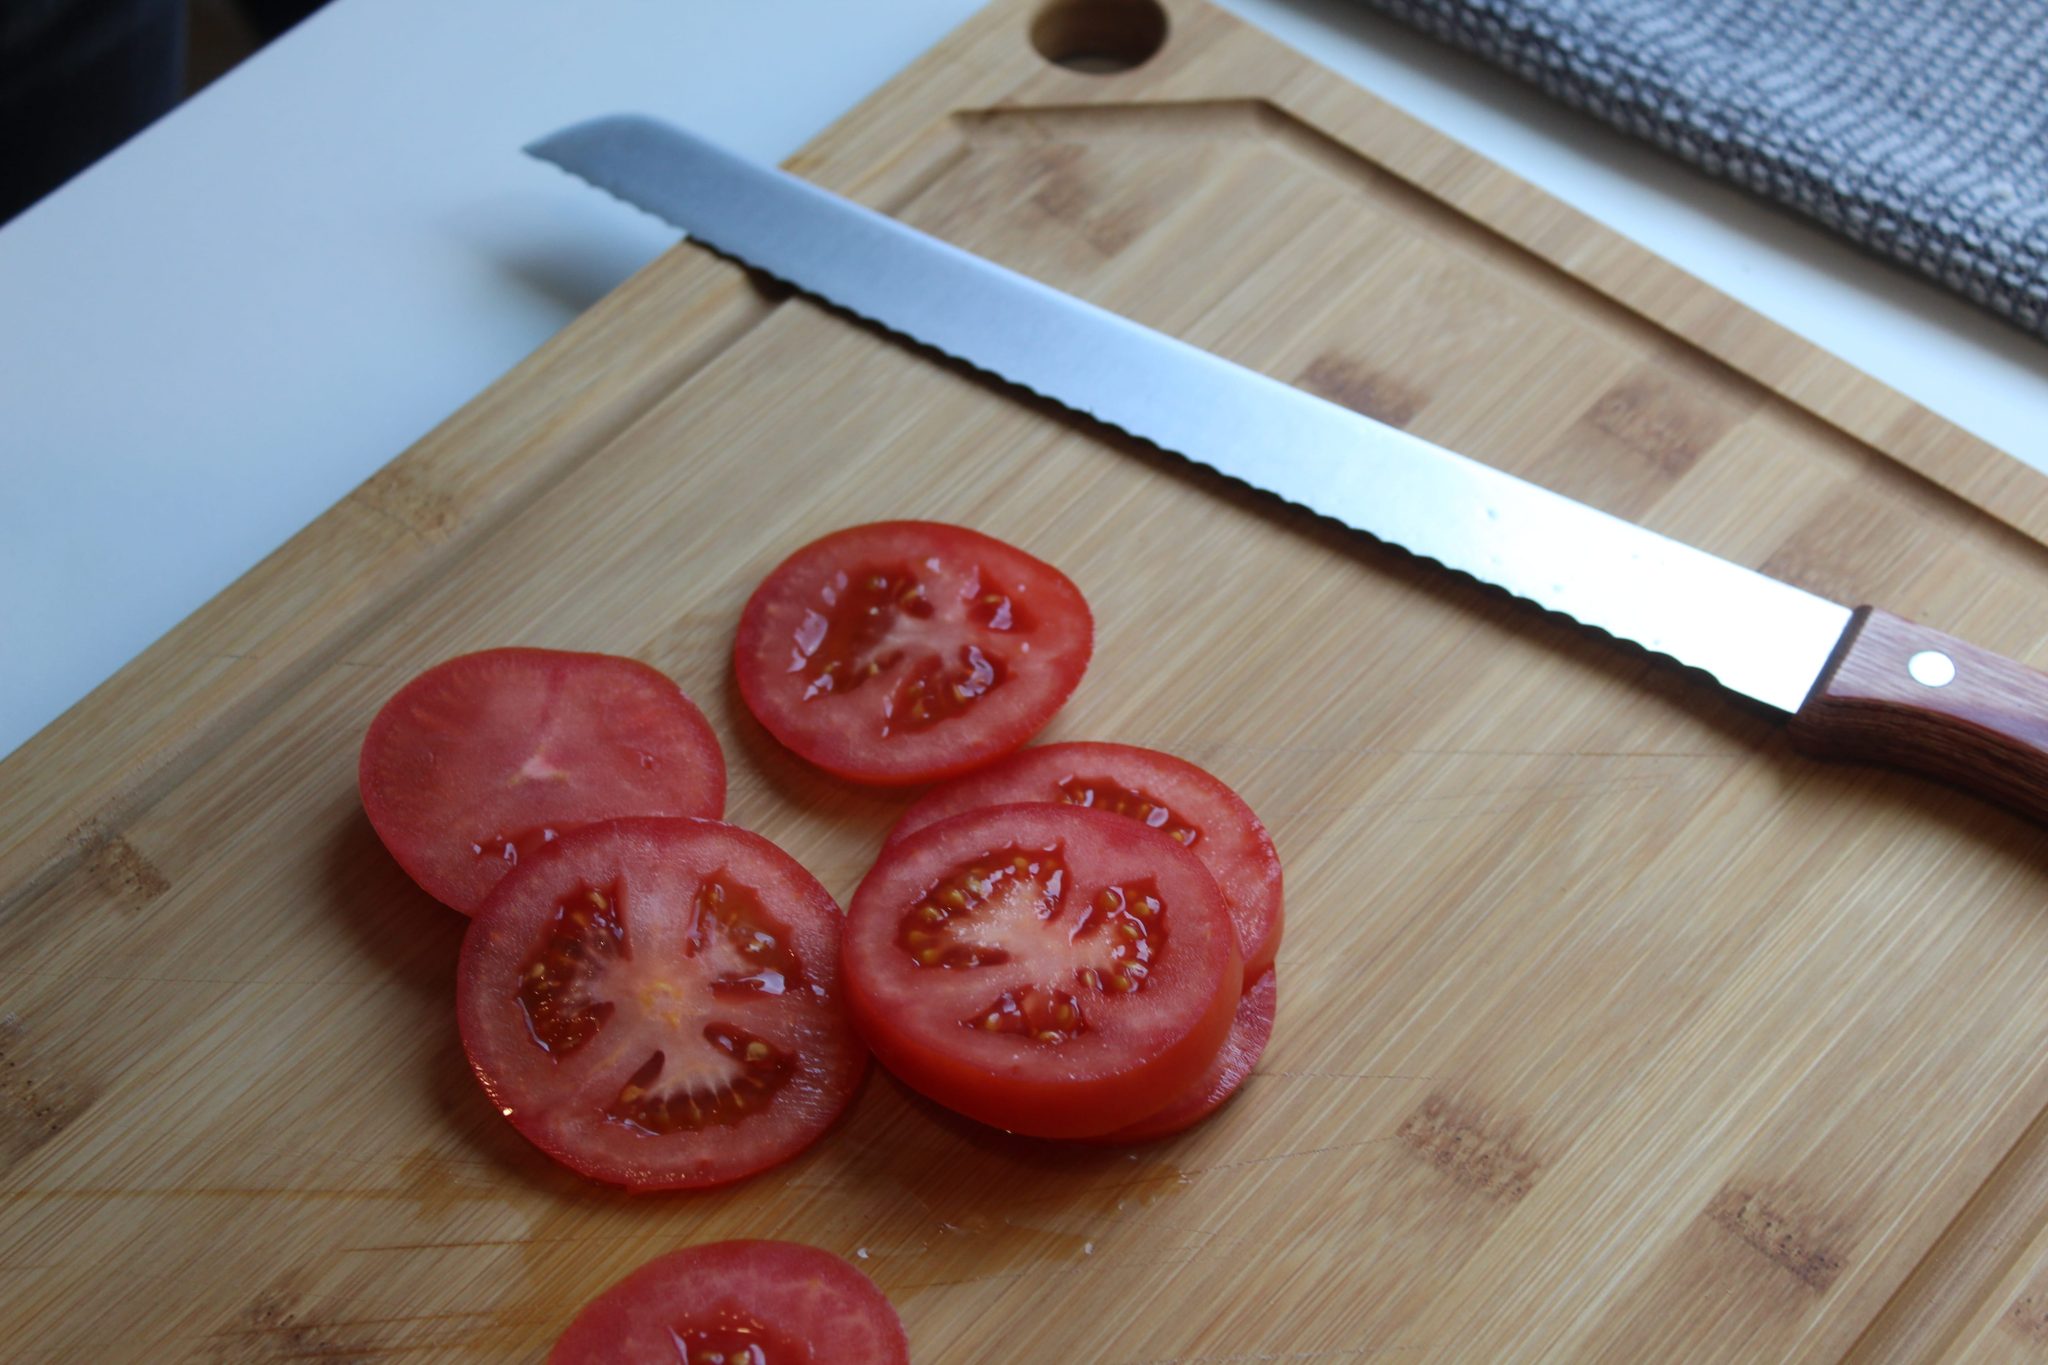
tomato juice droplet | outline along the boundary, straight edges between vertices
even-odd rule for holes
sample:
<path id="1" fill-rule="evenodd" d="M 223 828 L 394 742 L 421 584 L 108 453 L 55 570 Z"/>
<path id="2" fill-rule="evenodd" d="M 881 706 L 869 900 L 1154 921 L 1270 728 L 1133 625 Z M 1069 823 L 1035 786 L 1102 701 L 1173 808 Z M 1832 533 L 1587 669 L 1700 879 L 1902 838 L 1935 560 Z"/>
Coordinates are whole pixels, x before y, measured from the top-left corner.
<path id="1" fill-rule="evenodd" d="M 495 831 L 482 839 L 470 841 L 471 852 L 477 857 L 494 859 L 503 863 L 506 868 L 515 867 L 523 857 L 530 856 L 544 846 L 559 837 L 559 830 L 551 826 L 541 825 L 508 834 L 501 831 Z"/>

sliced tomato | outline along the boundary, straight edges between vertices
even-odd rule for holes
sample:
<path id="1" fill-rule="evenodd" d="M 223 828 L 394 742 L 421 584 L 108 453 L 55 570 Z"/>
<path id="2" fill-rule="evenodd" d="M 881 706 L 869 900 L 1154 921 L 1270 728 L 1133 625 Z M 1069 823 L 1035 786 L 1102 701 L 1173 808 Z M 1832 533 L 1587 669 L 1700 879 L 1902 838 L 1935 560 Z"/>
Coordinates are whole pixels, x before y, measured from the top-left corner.
<path id="1" fill-rule="evenodd" d="M 726 1183 L 786 1160 L 818 1138 L 853 1098 L 867 1057 L 843 1010 L 839 961 L 840 911 L 828 893 L 795 861 L 761 836 L 712 821 L 634 817 L 580 828 L 553 841 L 504 878 L 478 910 L 464 939 L 455 1000 L 465 1051 L 490 1100 L 520 1132 L 551 1157 L 593 1179 L 636 1189 L 688 1188 Z"/>
<path id="2" fill-rule="evenodd" d="M 1223 890 L 1238 932 L 1247 990 L 1273 965 L 1282 934 L 1282 871 L 1276 849 L 1262 822 L 1232 789 L 1199 766 L 1160 751 L 1115 743 L 1069 742 L 1034 747 L 929 791 L 906 811 L 888 837 L 891 843 L 937 820 L 983 806 L 1022 802 L 1056 802 L 1104 810 L 1138 819 L 1187 845 L 1207 866 Z"/>
<path id="3" fill-rule="evenodd" d="M 1090 1141 L 1116 1145 L 1143 1143 L 1174 1135 L 1205 1119 L 1233 1096 L 1262 1056 L 1271 1036 L 1277 1002 L 1277 973 L 1270 967 L 1241 997 L 1226 1042 L 1201 1077 L 1163 1109 L 1132 1124 Z"/>
<path id="4" fill-rule="evenodd" d="M 909 1365 L 908 1339 L 891 1303 L 867 1277 L 841 1258 L 814 1247 L 781 1241 L 730 1241 L 692 1247 L 652 1259 L 584 1306 L 547 1357 L 550 1365 L 880 1365 Z"/>
<path id="5" fill-rule="evenodd" d="M 429 668 L 402 687 L 372 720 L 360 755 L 359 786 L 367 817 L 387 850 L 425 891 L 455 909 L 469 914 L 511 867 L 570 828 L 624 815 L 722 816 L 727 778 L 722 751 L 706 719 L 670 678 L 643 663 L 618 656 L 508 647 L 460 656 Z"/>
<path id="6" fill-rule="evenodd" d="M 873 1051 L 899 1078 L 934 1100 L 984 1123 L 1038 1137 L 1088 1136 L 1114 1130 L 1161 1109 L 1199 1078 L 1227 1036 L 1240 993 L 1241 969 L 1234 930 L 1215 880 L 1187 848 L 1138 822 L 1085 808 L 1044 804 L 985 808 L 935 823 L 888 848 L 856 892 L 848 913 L 844 950 L 849 1010 Z"/>
<path id="7" fill-rule="evenodd" d="M 777 567 L 752 595 L 742 615 L 734 654 L 739 687 L 749 709 L 782 744 L 828 772 L 857 781 L 884 784 L 920 783 L 968 771 L 1016 749 L 1047 723 L 1075 688 L 1092 652 L 1092 618 L 1080 592 L 1060 571 L 1001 541 L 965 528 L 926 522 L 891 522 L 852 527 L 811 542 Z"/>

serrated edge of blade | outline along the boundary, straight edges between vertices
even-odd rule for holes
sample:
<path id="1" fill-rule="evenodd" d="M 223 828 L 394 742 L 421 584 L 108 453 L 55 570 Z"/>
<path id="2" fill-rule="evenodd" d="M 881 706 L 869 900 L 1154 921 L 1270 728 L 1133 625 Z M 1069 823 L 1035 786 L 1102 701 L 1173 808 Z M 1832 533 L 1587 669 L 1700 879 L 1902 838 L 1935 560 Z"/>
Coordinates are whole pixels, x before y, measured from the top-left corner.
<path id="1" fill-rule="evenodd" d="M 1021 391 L 1150 448 L 1206 470 L 1213 475 L 1431 565 L 1633 649 L 1708 675 L 1724 688 L 1782 712 L 1795 712 L 1804 699 L 1805 684 L 1795 696 L 1791 688 L 1762 688 L 1736 681 L 1716 666 L 1685 657 L 1509 585 L 1220 466 L 1192 452 L 1178 448 L 1062 394 L 1052 392 L 848 302 L 818 286 L 788 276 L 705 233 L 682 224 L 601 177 L 550 152 L 545 146 L 552 139 L 607 123 L 612 119 L 595 119 L 529 144 L 526 152 L 619 201 L 683 233 L 688 240 L 742 268 L 772 279 L 833 311 L 963 367 L 1002 386 Z M 1785 671 L 1803 677 L 1818 677 L 1850 617 L 1849 609 L 1747 568 L 1712 556 L 1661 534 L 1568 499 L 1502 471 L 1390 428 L 1391 435 L 1478 468 L 1491 476 L 1566 504 L 1574 511 L 1607 521 L 1683 554 L 1711 560 L 1716 570 L 1727 570 L 1761 582 L 1790 601 L 1803 598 L 1817 625 L 1826 618 L 1826 648 L 1817 648 L 1818 636 L 1806 642 L 1803 653 L 1812 655 L 1810 676 L 1803 661 Z M 1047 291 L 1097 313 L 1092 305 L 945 243 L 847 200 L 839 203 L 876 217 L 927 245 L 966 256 L 1023 284 Z M 1315 402 L 1324 402 L 1253 370 L 1199 351 L 1215 361 Z M 622 125 L 643 123 L 658 132 L 675 133 L 658 121 L 629 116 L 615 116 Z M 1175 339 L 1119 318 L 1130 326 L 1169 342 Z M 766 173 L 770 169 L 747 164 L 752 169 Z M 1341 409 L 1349 419 L 1366 420 Z"/>

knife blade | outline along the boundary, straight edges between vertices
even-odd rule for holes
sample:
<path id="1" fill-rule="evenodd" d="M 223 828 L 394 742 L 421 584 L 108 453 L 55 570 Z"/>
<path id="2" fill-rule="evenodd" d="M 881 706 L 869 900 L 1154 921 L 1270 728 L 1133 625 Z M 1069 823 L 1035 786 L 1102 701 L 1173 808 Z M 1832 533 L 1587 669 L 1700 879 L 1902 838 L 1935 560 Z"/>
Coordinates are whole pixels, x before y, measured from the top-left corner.
<path id="1" fill-rule="evenodd" d="M 1162 449 L 1710 675 L 1726 688 L 1792 718 L 1792 739 L 1810 753 L 1906 766 L 1998 800 L 2038 819 L 2048 818 L 2048 675 L 1868 606 L 1852 609 L 1607 514 L 1180 341 L 946 243 L 779 170 L 755 164 L 686 131 L 638 115 L 618 115 L 586 121 L 537 140 L 525 150 L 680 228 L 694 241 L 848 312 Z"/>

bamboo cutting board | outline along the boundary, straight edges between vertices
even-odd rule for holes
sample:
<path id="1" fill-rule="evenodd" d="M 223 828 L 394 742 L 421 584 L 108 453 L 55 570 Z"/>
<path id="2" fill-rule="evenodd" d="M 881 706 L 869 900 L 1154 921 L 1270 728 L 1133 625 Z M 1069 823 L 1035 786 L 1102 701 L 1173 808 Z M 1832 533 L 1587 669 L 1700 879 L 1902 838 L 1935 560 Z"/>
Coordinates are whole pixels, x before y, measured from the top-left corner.
<path id="1" fill-rule="evenodd" d="M 11 1361 L 537 1360 L 582 1301 L 654 1253 L 724 1236 L 794 1237 L 857 1259 L 902 1310 L 919 1362 L 2020 1359 L 2048 1352 L 2048 868 L 2041 829 L 1929 784 L 1795 758 L 1776 727 L 1690 675 L 1169 461 L 749 279 L 687 245 L 658 261 L 0 766 L 0 1355 Z M 466 1072 L 451 1014 L 460 920 L 419 894 L 381 851 L 357 808 L 353 758 L 370 714 L 413 671 L 461 650 L 512 643 L 625 652 L 664 668 L 707 708 L 732 760 L 731 818 L 779 841 L 844 898 L 907 799 L 826 781 L 769 742 L 736 701 L 726 662 L 740 603 L 767 567 L 824 529 L 902 515 L 974 524 L 1061 565 L 1095 605 L 1099 654 L 1049 738 L 1108 737 L 1185 754 L 1236 785 L 1272 826 L 1287 866 L 1279 1025 L 1262 1068 L 1219 1118 L 1178 1140 L 1132 1151 L 1075 1151 L 974 1129 L 875 1076 L 843 1126 L 799 1161 L 723 1193 L 631 1199 L 553 1169 L 497 1119 Z M 1877 601 L 2017 658 L 2044 661 L 2048 482 L 1216 11 L 1175 0 L 1164 50 L 1120 75 L 1052 66 L 1035 51 L 1083 29 L 1001 0 L 794 159 L 796 171 L 1117 310 L 1681 538 L 1848 602 Z"/>

